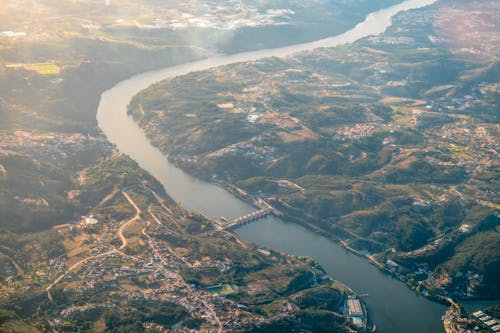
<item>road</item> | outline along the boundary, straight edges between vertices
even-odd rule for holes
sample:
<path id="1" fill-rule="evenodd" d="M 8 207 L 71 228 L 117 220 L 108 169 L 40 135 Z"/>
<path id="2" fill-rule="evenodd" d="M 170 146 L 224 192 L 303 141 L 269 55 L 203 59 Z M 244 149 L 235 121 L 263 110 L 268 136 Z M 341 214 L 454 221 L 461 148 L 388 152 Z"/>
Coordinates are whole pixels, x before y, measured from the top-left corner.
<path id="1" fill-rule="evenodd" d="M 151 210 L 151 206 L 148 207 L 148 212 L 155 221 L 159 226 L 162 226 L 163 224 L 154 214 Z"/>
<path id="2" fill-rule="evenodd" d="M 151 249 L 155 255 L 161 262 L 164 267 L 165 268 L 169 266 L 168 263 L 159 252 L 155 245 L 154 241 L 147 232 L 147 228 L 151 225 L 151 221 L 147 221 L 147 226 L 142 229 L 142 234 L 148 239 L 148 243 Z M 203 297 L 200 297 L 202 303 L 217 323 L 218 325 L 218 332 L 221 333 L 223 332 L 223 326 L 212 305 L 206 301 Z M 181 261 L 189 267 L 191 267 L 191 265 L 187 260 L 180 256 L 174 251 L 169 247 L 165 248 L 176 258 Z M 191 287 L 182 277 L 178 272 L 177 275 L 178 278 L 189 292 L 192 296 L 196 293 Z"/>
<path id="3" fill-rule="evenodd" d="M 126 228 L 131 224 L 136 221 L 141 219 L 140 215 L 142 212 L 141 210 L 131 198 L 125 191 L 122 191 L 122 193 L 130 204 L 133 206 L 136 211 L 136 215 L 132 218 L 120 226 L 119 230 L 118 230 L 117 234 L 123 244 L 120 247 L 120 249 L 124 249 L 128 244 L 128 240 L 124 237 L 123 233 Z"/>
<path id="4" fill-rule="evenodd" d="M 47 290 L 49 300 L 53 302 L 52 295 L 50 294 L 50 290 L 65 277 L 65 276 L 78 267 L 88 261 L 94 259 L 107 256 L 111 254 L 119 252 L 115 249 L 112 250 L 104 253 L 103 253 L 85 258 L 81 260 L 74 264 L 65 271 L 45 289 Z"/>
<path id="5" fill-rule="evenodd" d="M 169 214 L 173 216 L 174 215 L 172 211 L 163 203 L 163 199 L 157 195 L 157 193 L 151 189 L 150 190 L 151 192 L 155 197 L 157 201 L 165 211 Z"/>
<path id="6" fill-rule="evenodd" d="M 16 268 L 18 275 L 24 275 L 24 270 L 18 265 L 16 261 L 12 260 L 11 261 L 12 265 Z"/>
<path id="7" fill-rule="evenodd" d="M 171 209 L 166 206 L 163 201 L 165 201 L 159 196 L 158 196 L 156 192 L 151 189 L 150 190 L 152 194 L 153 194 L 157 201 L 160 206 L 164 209 L 166 213 L 161 215 L 163 215 L 168 218 L 168 220 L 174 224 L 178 230 L 182 230 L 181 226 L 178 223 Z M 153 217 L 157 223 L 162 224 L 160 223 L 158 218 L 154 215 L 149 206 L 148 211 Z M 179 235 L 170 228 L 169 229 L 173 234 Z"/>
<path id="8" fill-rule="evenodd" d="M 128 242 L 123 233 L 130 224 L 141 219 L 142 211 L 130 196 L 124 190 L 122 193 L 129 203 L 133 206 L 136 211 L 136 215 L 119 227 L 117 234 L 122 242 L 120 249 L 113 249 L 104 253 L 99 254 L 84 258 L 77 262 L 67 269 L 52 282 L 46 289 L 48 298 L 52 302 L 54 302 L 50 290 L 72 271 L 91 260 L 104 257 L 115 253 L 122 256 L 136 260 L 140 260 L 137 258 L 119 251 L 127 246 Z M 206 300 L 203 295 L 197 295 L 197 291 L 192 289 L 192 288 L 182 277 L 179 272 L 176 272 L 177 277 L 182 284 L 188 291 L 192 298 L 198 297 L 210 315 L 217 324 L 218 330 L 219 333 L 223 332 L 223 325 L 215 310 L 213 305 Z M 170 263 L 162 256 L 157 247 L 154 239 L 148 234 L 147 229 L 151 226 L 151 222 L 148 220 L 146 225 L 142 230 L 142 234 L 147 238 L 149 247 L 150 247 L 155 257 L 160 260 L 162 268 L 165 269 L 171 267 L 173 263 Z M 165 247 L 171 254 L 174 257 L 188 267 L 192 265 L 184 258 L 178 255 L 174 250 L 169 247 Z M 161 222 L 151 211 L 151 206 L 147 208 L 149 213 L 160 227 L 164 225 Z M 153 192 L 159 203 L 166 211 L 168 215 L 172 214 L 171 210 L 164 206 L 161 199 Z M 168 216 L 173 220 L 174 220 L 174 216 Z"/>
<path id="9" fill-rule="evenodd" d="M 122 255 L 126 255 L 116 249 L 114 249 L 107 252 L 92 256 L 82 259 L 70 267 L 65 271 L 49 285 L 46 289 L 48 296 L 49 300 L 53 302 L 52 296 L 50 290 L 58 283 L 68 274 L 72 271 L 88 261 L 94 259 L 102 257 L 115 253 Z M 139 208 L 126 192 L 122 191 L 123 195 L 136 210 L 136 215 L 131 219 L 122 225 L 118 231 L 118 235 L 122 242 L 122 246 L 119 248 L 122 249 L 127 246 L 127 239 L 123 235 L 123 231 L 127 228 L 129 224 L 139 219 L 142 211 Z M 114 196 L 114 192 L 110 195 Z"/>
<path id="10" fill-rule="evenodd" d="M 362 236 L 357 234 L 350 230 L 338 225 L 334 225 L 334 227 L 340 229 L 345 232 L 358 239 L 367 242 L 379 245 L 383 247 L 383 248 L 387 248 L 388 247 L 387 244 L 382 243 L 378 241 L 368 238 Z"/>
<path id="11" fill-rule="evenodd" d="M 119 191 L 118 187 L 117 189 L 116 187 L 112 192 L 103 198 L 94 208 L 94 209 L 98 207 L 104 206 L 104 204 L 105 204 L 113 198 Z"/>

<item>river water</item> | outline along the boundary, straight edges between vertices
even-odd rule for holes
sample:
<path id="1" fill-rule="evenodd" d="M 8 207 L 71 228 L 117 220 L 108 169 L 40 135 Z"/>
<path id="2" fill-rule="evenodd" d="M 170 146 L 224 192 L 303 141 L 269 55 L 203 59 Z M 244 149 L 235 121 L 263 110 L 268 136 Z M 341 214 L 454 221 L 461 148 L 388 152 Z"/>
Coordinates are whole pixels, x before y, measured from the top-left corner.
<path id="1" fill-rule="evenodd" d="M 382 33 L 390 26 L 392 16 L 402 11 L 418 8 L 432 4 L 437 0 L 409 0 L 400 4 L 369 14 L 365 20 L 352 29 L 342 34 L 317 41 L 280 48 L 216 56 L 203 60 L 141 74 L 121 82 L 102 94 L 97 113 L 98 124 L 111 142 L 115 144 L 118 150 L 128 155 L 163 184 L 169 195 L 189 210 L 200 212 L 210 217 L 216 218 L 222 216 L 233 218 L 247 214 L 255 209 L 217 186 L 192 177 L 173 165 L 158 149 L 152 146 L 141 129 L 127 114 L 127 106 L 134 95 L 158 81 L 218 66 L 271 57 L 287 57 L 295 53 L 321 47 L 330 47 L 353 42 L 361 38 Z M 371 317 L 381 333 L 404 333 L 443 332 L 441 317 L 445 310 L 444 307 L 419 296 L 398 281 L 380 272 L 365 259 L 350 254 L 337 244 L 298 225 L 286 222 L 274 217 L 269 217 L 236 230 L 243 239 L 281 251 L 312 257 L 320 263 L 330 275 L 344 283 L 360 294 L 369 294 L 365 299 Z"/>

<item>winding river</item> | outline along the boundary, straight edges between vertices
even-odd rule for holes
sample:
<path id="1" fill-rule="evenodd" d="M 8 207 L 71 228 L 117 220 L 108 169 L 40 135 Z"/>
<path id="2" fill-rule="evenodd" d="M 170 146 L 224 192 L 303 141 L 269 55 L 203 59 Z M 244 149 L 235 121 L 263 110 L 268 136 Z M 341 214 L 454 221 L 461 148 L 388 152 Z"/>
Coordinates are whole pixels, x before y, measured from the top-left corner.
<path id="1" fill-rule="evenodd" d="M 208 216 L 234 218 L 253 211 L 253 207 L 243 202 L 217 186 L 192 177 L 175 166 L 156 148 L 152 146 L 141 129 L 127 114 L 127 106 L 134 95 L 158 81 L 219 66 L 271 57 L 287 57 L 295 53 L 321 47 L 330 47 L 353 42 L 361 38 L 382 33 L 390 26 L 392 16 L 402 11 L 418 8 L 433 4 L 436 0 L 408 0 L 397 5 L 369 14 L 364 21 L 345 33 L 318 41 L 279 48 L 219 56 L 141 74 L 121 82 L 102 94 L 97 113 L 97 119 L 99 126 L 118 150 L 128 155 L 163 184 L 167 192 L 177 201 L 182 203 L 186 209 L 202 213 Z M 278 250 L 300 255 L 310 256 L 319 262 L 330 275 L 351 287 L 360 294 L 368 294 L 365 300 L 371 317 L 377 326 L 378 332 L 387 333 L 406 332 L 404 333 L 443 332 L 441 317 L 446 308 L 417 295 L 400 282 L 380 272 L 365 259 L 352 255 L 335 243 L 298 225 L 286 222 L 274 217 L 269 217 L 236 230 L 243 239 Z"/>

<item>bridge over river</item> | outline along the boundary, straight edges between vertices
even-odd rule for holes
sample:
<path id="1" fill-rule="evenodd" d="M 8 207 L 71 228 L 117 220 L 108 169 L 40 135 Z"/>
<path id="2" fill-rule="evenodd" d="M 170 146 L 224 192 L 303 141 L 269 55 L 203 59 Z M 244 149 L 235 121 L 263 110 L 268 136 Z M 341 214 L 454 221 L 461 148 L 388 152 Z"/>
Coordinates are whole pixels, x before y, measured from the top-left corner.
<path id="1" fill-rule="evenodd" d="M 293 223 L 286 223 L 280 219 L 267 217 L 266 221 L 248 222 L 254 208 L 232 196 L 221 188 L 192 177 L 176 167 L 156 147 L 152 146 L 142 129 L 127 114 L 127 106 L 135 94 L 159 81 L 218 66 L 257 60 L 273 56 L 286 57 L 300 51 L 309 51 L 318 47 L 332 47 L 354 42 L 362 38 L 383 33 L 392 23 L 391 18 L 398 13 L 406 10 L 419 8 L 433 4 L 437 0 L 406 0 L 391 7 L 369 14 L 365 19 L 350 30 L 336 36 L 317 41 L 274 49 L 227 55 L 219 55 L 203 60 L 141 74 L 121 82 L 102 94 L 97 114 L 97 119 L 100 127 L 112 143 L 116 144 L 117 149 L 131 157 L 144 169 L 159 180 L 174 200 L 180 202 L 189 210 L 205 214 L 213 218 L 220 215 L 248 217 L 218 223 L 218 228 L 236 228 L 236 220 L 241 227 L 237 228 L 238 233 L 244 240 L 284 252 L 311 257 L 319 262 L 329 274 L 351 287 L 361 294 L 370 294 L 366 301 L 371 316 L 380 332 L 389 333 L 399 333 L 444 332 L 441 317 L 445 311 L 444 307 L 419 296 L 398 281 L 381 272 L 366 259 L 351 254 L 334 242 Z M 261 218 L 272 213 L 264 211 L 262 216 L 253 218 Z M 257 209 L 267 209 L 263 206 Z"/>
<path id="2" fill-rule="evenodd" d="M 260 219 L 270 215 L 279 216 L 284 215 L 280 211 L 276 209 L 263 200 L 258 200 L 258 204 L 262 209 L 247 214 L 236 218 L 230 221 L 227 221 L 227 224 L 223 225 L 221 223 L 220 228 L 228 230 L 235 229 L 241 226 Z"/>

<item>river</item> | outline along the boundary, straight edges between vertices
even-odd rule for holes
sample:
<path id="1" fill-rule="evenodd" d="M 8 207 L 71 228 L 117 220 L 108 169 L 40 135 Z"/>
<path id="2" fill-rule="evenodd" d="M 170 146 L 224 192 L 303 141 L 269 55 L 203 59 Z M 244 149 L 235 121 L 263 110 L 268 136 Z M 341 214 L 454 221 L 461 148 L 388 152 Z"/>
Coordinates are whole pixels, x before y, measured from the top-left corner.
<path id="1" fill-rule="evenodd" d="M 111 142 L 115 144 L 118 150 L 134 159 L 139 165 L 162 183 L 169 195 L 189 210 L 196 211 L 215 218 L 221 216 L 233 218 L 252 212 L 254 208 L 217 186 L 192 177 L 175 166 L 156 148 L 150 143 L 141 129 L 127 114 L 127 106 L 134 95 L 158 81 L 218 66 L 261 59 L 268 57 L 286 57 L 298 52 L 306 51 L 321 47 L 331 47 L 353 42 L 367 36 L 380 34 L 390 26 L 392 16 L 402 11 L 418 8 L 433 4 L 437 0 L 409 0 L 397 5 L 369 14 L 365 20 L 346 32 L 336 36 L 312 42 L 279 48 L 219 56 L 141 74 L 121 82 L 102 94 L 97 113 L 97 119 L 99 126 Z M 371 317 L 377 326 L 378 332 L 385 333 L 407 332 L 405 333 L 443 332 L 441 317 L 446 308 L 417 295 L 400 282 L 380 272 L 365 259 L 350 254 L 337 244 L 296 224 L 288 223 L 274 217 L 269 217 L 236 230 L 243 239 L 278 250 L 300 255 L 310 256 L 319 262 L 330 275 L 344 283 L 360 294 L 369 294 L 365 299 Z"/>

